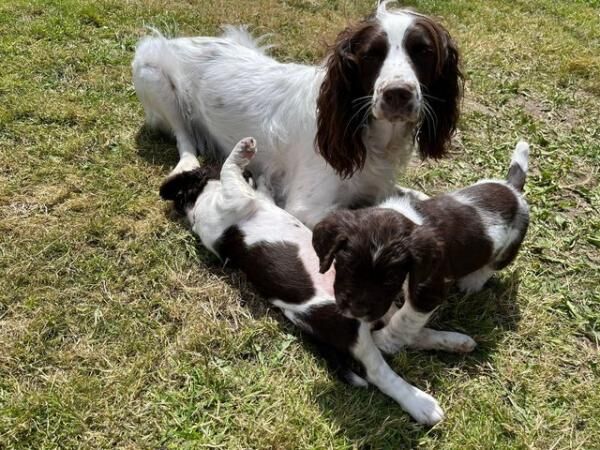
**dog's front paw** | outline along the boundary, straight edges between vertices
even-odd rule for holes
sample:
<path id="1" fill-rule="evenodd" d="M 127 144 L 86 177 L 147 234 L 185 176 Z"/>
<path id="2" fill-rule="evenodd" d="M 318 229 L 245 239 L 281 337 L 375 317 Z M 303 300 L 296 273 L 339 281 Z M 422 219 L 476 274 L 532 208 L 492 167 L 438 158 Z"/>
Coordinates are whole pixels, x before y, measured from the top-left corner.
<path id="1" fill-rule="evenodd" d="M 430 395 L 424 392 L 414 388 L 415 391 L 413 396 L 405 401 L 402 405 L 403 409 L 412 416 L 415 421 L 425 425 L 432 426 L 440 422 L 444 417 L 444 413 L 436 400 Z"/>
<path id="2" fill-rule="evenodd" d="M 176 166 L 169 175 L 170 178 L 181 173 L 191 171 L 201 166 L 198 160 L 194 155 L 186 154 L 181 158 Z"/>

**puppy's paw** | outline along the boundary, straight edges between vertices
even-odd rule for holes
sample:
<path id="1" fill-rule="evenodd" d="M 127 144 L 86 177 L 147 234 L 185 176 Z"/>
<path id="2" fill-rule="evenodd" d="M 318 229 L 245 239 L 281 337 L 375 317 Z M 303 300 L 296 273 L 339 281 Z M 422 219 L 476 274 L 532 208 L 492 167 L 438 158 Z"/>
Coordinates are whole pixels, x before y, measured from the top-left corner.
<path id="1" fill-rule="evenodd" d="M 432 426 L 440 422 L 444 417 L 444 413 L 436 400 L 430 395 L 415 388 L 414 387 L 415 393 L 401 405 L 405 411 L 411 415 L 416 422 L 426 425 Z"/>
<path id="2" fill-rule="evenodd" d="M 476 341 L 469 336 L 461 333 L 449 332 L 452 336 L 449 340 L 449 350 L 459 353 L 470 353 L 475 349 L 477 345 Z"/>
<path id="3" fill-rule="evenodd" d="M 236 145 L 234 149 L 235 155 L 247 160 L 251 160 L 255 155 L 257 150 L 256 147 L 256 140 L 250 136 L 239 141 Z"/>

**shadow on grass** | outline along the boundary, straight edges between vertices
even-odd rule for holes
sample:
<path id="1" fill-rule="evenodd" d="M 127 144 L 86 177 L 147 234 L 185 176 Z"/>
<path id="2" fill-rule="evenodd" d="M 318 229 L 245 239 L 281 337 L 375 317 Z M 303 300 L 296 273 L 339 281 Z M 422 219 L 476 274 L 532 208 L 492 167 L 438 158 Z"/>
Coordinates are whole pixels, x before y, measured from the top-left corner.
<path id="1" fill-rule="evenodd" d="M 409 382 L 431 393 L 435 396 L 449 383 L 448 379 L 458 372 L 472 376 L 485 372 L 488 361 L 502 342 L 506 333 L 516 328 L 521 318 L 520 310 L 516 302 L 520 280 L 518 274 L 509 269 L 493 277 L 481 292 L 471 295 L 465 295 L 452 288 L 449 297 L 436 313 L 430 323 L 431 328 L 465 333 L 471 336 L 479 343 L 473 354 L 462 355 L 439 352 L 409 351 L 388 358 L 388 362 L 395 371 Z M 412 448 L 418 445 L 423 436 L 441 433 L 415 423 L 395 402 L 373 387 L 359 388 L 350 386 L 337 379 L 314 383 L 313 396 L 324 417 L 336 424 L 341 434 L 358 448 Z M 291 324 L 280 312 L 254 291 L 241 272 L 233 268 L 223 267 L 222 263 L 212 255 L 206 261 L 213 272 L 240 292 L 242 304 L 256 320 L 265 316 L 275 319 L 284 331 L 297 337 L 310 352 L 314 354 L 319 365 L 331 372 L 332 368 L 322 356 L 322 351 L 307 334 Z M 168 209 L 166 213 L 170 220 L 177 220 L 183 226 L 187 225 Z M 200 240 L 196 237 L 197 246 L 202 246 Z"/>
<path id="2" fill-rule="evenodd" d="M 140 157 L 145 161 L 153 165 L 160 166 L 166 173 L 175 167 L 179 159 L 176 143 L 175 139 L 170 134 L 151 128 L 144 124 L 138 131 L 135 138 L 136 149 Z"/>

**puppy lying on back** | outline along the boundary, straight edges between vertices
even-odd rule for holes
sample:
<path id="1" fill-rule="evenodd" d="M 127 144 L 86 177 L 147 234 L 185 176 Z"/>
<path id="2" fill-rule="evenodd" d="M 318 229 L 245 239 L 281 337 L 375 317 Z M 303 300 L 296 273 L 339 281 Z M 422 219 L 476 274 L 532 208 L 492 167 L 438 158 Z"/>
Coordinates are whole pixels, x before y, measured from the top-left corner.
<path id="1" fill-rule="evenodd" d="M 222 166 L 219 180 L 204 167 L 172 176 L 161 185 L 160 194 L 164 199 L 173 200 L 176 208 L 185 213 L 193 229 L 207 248 L 221 258 L 241 268 L 260 293 L 274 305 L 281 309 L 287 318 L 325 345 L 342 354 L 350 355 L 364 367 L 367 380 L 391 397 L 418 422 L 432 425 L 443 419 L 443 413 L 434 398 L 406 382 L 389 367 L 373 341 L 370 324 L 342 315 L 335 301 L 333 285 L 336 272 L 332 269 L 319 271 L 319 259 L 313 248 L 311 231 L 298 220 L 275 204 L 263 185 L 254 190 L 243 177 L 243 170 L 256 153 L 255 140 L 247 137 L 238 143 Z M 355 385 L 366 385 L 365 380 L 346 368 L 346 380 Z"/>
<path id="2" fill-rule="evenodd" d="M 465 335 L 432 330 L 424 327 L 433 311 L 446 297 L 445 279 L 455 279 L 462 291 L 471 292 L 479 291 L 494 272 L 507 266 L 515 258 L 526 233 L 529 221 L 528 206 L 522 196 L 527 172 L 529 145 L 519 141 L 514 152 L 506 180 L 482 180 L 473 185 L 451 193 L 428 199 L 419 198 L 412 193 L 388 199 L 377 207 L 353 211 L 338 211 L 330 214 L 314 228 L 313 245 L 319 257 L 321 274 L 327 272 L 335 259 L 336 275 L 334 287 L 337 304 L 345 315 L 369 321 L 393 314 L 385 327 L 373 333 L 377 347 L 389 353 L 393 353 L 404 347 L 446 349 L 471 351 L 476 343 Z M 395 313 L 393 303 L 403 287 L 405 291 L 403 307 Z"/>

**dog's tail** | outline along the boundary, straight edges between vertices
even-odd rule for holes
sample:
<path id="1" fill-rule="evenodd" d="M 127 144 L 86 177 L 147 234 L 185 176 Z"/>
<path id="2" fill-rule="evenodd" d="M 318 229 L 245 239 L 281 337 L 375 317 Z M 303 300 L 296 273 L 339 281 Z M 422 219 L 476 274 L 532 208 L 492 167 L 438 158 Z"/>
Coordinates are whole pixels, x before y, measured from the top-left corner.
<path id="1" fill-rule="evenodd" d="M 266 34 L 259 37 L 253 37 L 246 25 L 239 26 L 227 25 L 223 25 L 223 37 L 232 41 L 238 44 L 266 55 L 269 49 L 273 47 L 272 45 L 263 45 L 264 40 L 270 37 L 270 35 Z"/>
<path id="2" fill-rule="evenodd" d="M 520 140 L 517 144 L 513 153 L 507 177 L 507 183 L 513 186 L 517 191 L 522 192 L 526 180 L 528 168 L 529 148 L 529 144 L 523 140 Z"/>
<path id="3" fill-rule="evenodd" d="M 178 212 L 184 214 L 193 207 L 198 197 L 202 192 L 208 181 L 212 179 L 218 179 L 219 175 L 218 167 L 208 166 L 205 166 L 182 172 L 171 176 L 164 181 L 160 188 L 159 193 L 164 200 L 173 200 L 175 208 Z"/>

